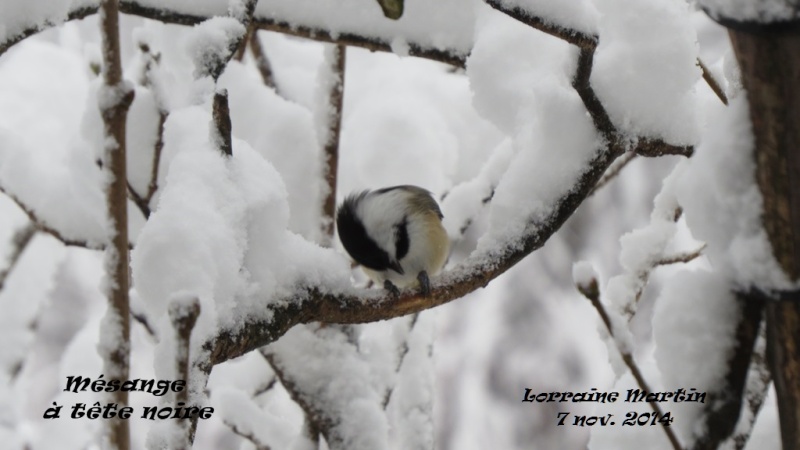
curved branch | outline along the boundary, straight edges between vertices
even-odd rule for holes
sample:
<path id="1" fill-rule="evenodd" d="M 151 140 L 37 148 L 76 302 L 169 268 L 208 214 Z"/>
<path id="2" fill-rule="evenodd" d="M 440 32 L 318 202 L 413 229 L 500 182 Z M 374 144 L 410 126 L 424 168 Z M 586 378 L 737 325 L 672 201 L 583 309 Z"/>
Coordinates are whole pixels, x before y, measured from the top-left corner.
<path id="1" fill-rule="evenodd" d="M 460 298 L 486 285 L 509 269 L 532 252 L 542 247 L 573 213 L 588 195 L 592 188 L 611 164 L 621 153 L 609 147 L 596 152 L 572 190 L 564 194 L 546 218 L 529 222 L 522 235 L 488 254 L 473 255 L 454 269 L 433 280 L 429 296 L 422 296 L 415 290 L 405 290 L 397 297 L 377 291 L 365 289 L 356 290 L 352 293 L 326 293 L 321 286 L 299 285 L 292 295 L 270 302 L 269 313 L 261 317 L 248 319 L 235 328 L 221 329 L 215 338 L 207 341 L 204 347 L 208 354 L 208 359 L 201 363 L 207 371 L 212 366 L 244 354 L 274 341 L 296 324 L 318 321 L 329 323 L 364 323 L 385 320 L 426 310 Z"/>

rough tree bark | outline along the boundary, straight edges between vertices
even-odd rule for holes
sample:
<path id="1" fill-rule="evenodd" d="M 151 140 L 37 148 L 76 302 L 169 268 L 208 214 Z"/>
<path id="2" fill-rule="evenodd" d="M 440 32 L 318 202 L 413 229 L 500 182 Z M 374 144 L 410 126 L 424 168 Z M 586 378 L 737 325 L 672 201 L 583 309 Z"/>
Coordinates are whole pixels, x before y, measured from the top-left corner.
<path id="1" fill-rule="evenodd" d="M 776 258 L 787 275 L 794 282 L 800 278 L 800 22 L 757 26 L 736 24 L 730 29 L 730 36 L 741 71 L 742 82 L 747 94 L 756 147 L 757 179 L 764 201 L 763 222 Z M 780 301 L 771 301 L 766 305 L 768 356 L 777 394 L 783 450 L 800 450 L 800 372 L 800 302 L 796 301 L 797 295 L 780 295 Z"/>

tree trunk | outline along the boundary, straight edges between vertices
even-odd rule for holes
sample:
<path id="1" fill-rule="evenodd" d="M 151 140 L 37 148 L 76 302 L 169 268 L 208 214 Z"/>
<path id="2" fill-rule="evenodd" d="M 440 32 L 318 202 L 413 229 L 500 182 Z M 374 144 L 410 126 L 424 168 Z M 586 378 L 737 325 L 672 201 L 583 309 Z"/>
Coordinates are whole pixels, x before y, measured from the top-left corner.
<path id="1" fill-rule="evenodd" d="M 782 24 L 763 26 L 746 30 L 730 29 L 730 37 L 741 69 L 742 83 L 747 92 L 756 147 L 757 179 L 764 201 L 763 222 L 777 260 L 793 282 L 800 278 L 800 25 Z M 783 450 L 800 450 L 800 331 L 800 303 L 797 295 L 783 295 L 781 301 L 769 302 L 766 307 L 767 323 L 768 356 L 777 394 Z"/>

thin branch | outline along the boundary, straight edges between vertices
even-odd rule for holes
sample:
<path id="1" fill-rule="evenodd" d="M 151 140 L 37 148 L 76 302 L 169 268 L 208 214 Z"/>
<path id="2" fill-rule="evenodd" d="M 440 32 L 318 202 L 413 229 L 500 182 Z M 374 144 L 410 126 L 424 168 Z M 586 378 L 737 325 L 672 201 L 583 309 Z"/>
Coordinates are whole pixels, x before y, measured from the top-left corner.
<path id="1" fill-rule="evenodd" d="M 395 372 L 399 373 L 405 358 L 410 350 L 408 343 L 408 338 L 413 331 L 419 317 L 419 312 L 412 315 L 410 323 L 409 323 L 406 337 L 402 343 L 399 350 L 398 361 L 395 368 Z M 385 393 L 382 405 L 384 410 L 386 409 L 391 400 L 395 386 L 390 386 Z"/>
<path id="2" fill-rule="evenodd" d="M 0 271 L 0 291 L 4 289 L 5 282 L 8 276 L 14 269 L 21 256 L 31 241 L 37 230 L 36 225 L 32 222 L 30 222 L 23 227 L 17 230 L 12 238 L 11 249 L 6 267 Z"/>
<path id="3" fill-rule="evenodd" d="M 145 218 L 148 219 L 151 213 L 148 203 L 145 198 L 141 197 L 136 191 L 128 180 L 127 185 L 127 192 L 128 196 L 134 203 L 140 211 Z"/>
<path id="4" fill-rule="evenodd" d="M 88 241 L 71 239 L 66 238 L 56 229 L 47 225 L 38 217 L 34 211 L 13 194 L 9 192 L 0 185 L 0 193 L 4 194 L 8 197 L 27 215 L 29 219 L 36 227 L 40 231 L 50 235 L 67 246 L 72 246 L 95 250 L 103 250 L 106 246 L 102 244 L 89 243 Z"/>
<path id="5" fill-rule="evenodd" d="M 252 397 L 257 397 L 273 389 L 277 385 L 278 379 L 276 376 L 272 376 L 268 381 L 264 383 L 253 391 Z"/>
<path id="6" fill-rule="evenodd" d="M 331 420 L 324 418 L 322 413 L 313 402 L 310 402 L 308 398 L 302 394 L 301 390 L 278 362 L 274 354 L 266 348 L 260 348 L 259 352 L 272 368 L 277 378 L 281 383 L 289 394 L 293 401 L 304 411 L 306 428 L 309 438 L 318 443 L 318 437 L 324 430 L 328 430 L 334 426 Z"/>
<path id="7" fill-rule="evenodd" d="M 144 314 L 136 313 L 132 311 L 131 314 L 131 318 L 135 320 L 137 323 L 141 324 L 150 336 L 157 339 L 157 334 L 147 318 Z"/>
<path id="8" fill-rule="evenodd" d="M 337 45 L 330 50 L 333 53 L 328 56 L 328 62 L 331 66 L 322 69 L 325 73 L 320 74 L 324 79 L 320 81 L 328 88 L 327 97 L 327 105 L 324 105 L 324 113 L 320 115 L 325 122 L 323 136 L 320 136 L 323 144 L 324 166 L 324 177 L 326 189 L 326 194 L 322 206 L 322 213 L 323 239 L 329 242 L 333 240 L 334 230 L 334 220 L 336 204 L 340 135 L 344 93 L 346 54 L 346 46 Z"/>
<path id="9" fill-rule="evenodd" d="M 236 425 L 231 422 L 227 420 L 223 419 L 223 423 L 235 434 L 245 439 L 253 444 L 256 450 L 271 450 L 270 446 L 260 441 L 254 434 L 249 432 L 245 432 L 239 429 Z"/>
<path id="10" fill-rule="evenodd" d="M 641 139 L 634 151 L 638 154 L 645 157 L 659 157 L 667 155 L 676 155 L 690 157 L 693 155 L 694 150 L 694 146 L 684 146 L 667 144 L 665 141 L 646 138 Z"/>
<path id="11" fill-rule="evenodd" d="M 635 159 L 638 154 L 633 152 L 627 152 L 614 163 L 606 172 L 603 176 L 593 188 L 589 195 L 593 195 L 600 189 L 606 185 L 616 177 L 618 176 L 622 169 L 626 167 L 631 161 Z"/>
<path id="12" fill-rule="evenodd" d="M 105 101 L 101 102 L 100 111 L 104 126 L 105 141 L 103 168 L 110 181 L 106 187 L 106 198 L 107 216 L 113 227 L 109 232 L 110 244 L 105 250 L 105 264 L 107 283 L 108 308 L 103 319 L 103 326 L 106 332 L 116 337 L 100 345 L 99 351 L 104 363 L 104 373 L 111 379 L 127 380 L 130 372 L 129 238 L 128 233 L 126 146 L 126 125 L 128 112 L 135 93 L 131 86 L 123 81 L 119 35 L 119 0 L 102 0 L 100 6 L 101 49 L 103 61 L 103 82 L 101 96 Z M 126 450 L 130 447 L 130 433 L 128 420 L 109 420 L 108 443 L 113 449 Z M 110 400 L 121 406 L 128 405 L 128 392 L 121 390 L 111 393 Z"/>
<path id="13" fill-rule="evenodd" d="M 717 96 L 723 104 L 728 105 L 728 99 L 722 88 L 716 79 L 707 67 L 699 57 L 697 60 L 697 64 L 701 69 L 703 78 L 711 89 Z"/>
<path id="14" fill-rule="evenodd" d="M 253 34 L 257 32 L 252 26 L 248 27 L 244 37 L 240 42 L 232 59 L 240 63 L 243 59 L 250 41 Z"/>
<path id="15" fill-rule="evenodd" d="M 687 263 L 701 256 L 707 246 L 708 245 L 704 243 L 697 249 L 693 251 L 660 258 L 655 264 L 655 266 L 659 266 L 668 265 L 679 263 Z"/>
<path id="16" fill-rule="evenodd" d="M 615 338 L 614 327 L 608 314 L 600 299 L 600 293 L 597 280 L 593 278 L 590 282 L 588 286 L 578 285 L 577 287 L 580 293 L 590 301 L 597 311 L 608 332 L 615 344 L 624 362 L 631 372 L 638 385 L 643 391 L 652 392 L 644 377 L 630 352 L 622 348 Z M 661 425 L 674 450 L 680 450 L 683 448 L 673 430 L 670 426 L 663 424 Z M 648 402 L 658 418 L 665 415 L 657 402 Z"/>
<path id="17" fill-rule="evenodd" d="M 158 189 L 158 178 L 160 167 L 160 161 L 164 144 L 164 135 L 165 125 L 168 115 L 161 91 L 154 82 L 152 70 L 160 63 L 161 53 L 153 53 L 148 45 L 141 43 L 139 47 L 146 59 L 142 82 L 143 85 L 151 90 L 158 106 L 159 114 L 156 139 L 151 166 L 151 173 L 147 188 L 147 192 L 143 199 L 148 208 L 154 195 Z"/>
<path id="18" fill-rule="evenodd" d="M 164 135 L 165 125 L 168 115 L 166 111 L 160 109 L 157 134 L 151 166 L 151 173 L 146 195 L 144 199 L 148 206 L 149 207 L 151 201 L 158 188 L 158 178 L 159 174 L 161 157 L 164 145 Z"/>
<path id="19" fill-rule="evenodd" d="M 212 136 L 211 141 L 217 145 L 222 153 L 227 156 L 232 156 L 232 128 L 228 100 L 227 90 L 222 89 L 215 92 L 213 99 L 213 109 L 212 114 L 213 122 L 213 126 L 211 130 Z"/>
<path id="20" fill-rule="evenodd" d="M 249 47 L 253 58 L 265 85 L 275 90 L 280 95 L 274 76 L 270 62 L 265 52 L 258 35 L 258 30 L 253 30 L 249 37 Z"/>

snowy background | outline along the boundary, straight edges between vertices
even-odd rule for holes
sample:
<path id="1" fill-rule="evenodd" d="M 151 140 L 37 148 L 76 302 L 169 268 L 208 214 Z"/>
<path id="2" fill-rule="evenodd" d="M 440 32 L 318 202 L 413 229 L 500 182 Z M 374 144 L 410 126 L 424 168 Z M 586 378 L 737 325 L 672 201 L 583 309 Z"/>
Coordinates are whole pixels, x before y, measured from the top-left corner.
<path id="1" fill-rule="evenodd" d="M 358 326 L 358 346 L 338 342 L 340 333 L 297 327 L 273 345 L 272 354 L 319 386 L 345 379 L 338 401 L 347 402 L 349 393 L 368 403 L 375 392 L 394 386 L 385 417 L 372 417 L 370 403 L 351 410 L 353 448 L 524 449 L 606 449 L 671 448 L 660 427 L 557 427 L 557 412 L 624 417 L 631 404 L 522 403 L 523 392 L 625 391 L 635 385 L 590 303 L 575 290 L 572 265 L 587 260 L 598 270 L 605 301 L 621 310 L 643 289 L 627 342 L 654 390 L 715 389 L 727 358 L 736 316 L 729 293 L 730 286 L 779 285 L 757 218 L 761 200 L 752 183 L 747 105 L 738 95 L 736 69 L 725 31 L 681 0 L 578 0 L 566 2 L 518 1 L 550 19 L 600 37 L 591 82 L 617 127 L 628 137 L 649 137 L 696 147 L 695 157 L 635 158 L 618 177 L 591 197 L 546 245 L 482 290 L 420 315 L 410 329 L 410 318 Z M 183 27 L 123 15 L 120 30 L 125 77 L 138 86 L 128 120 L 129 180 L 136 191 L 147 192 L 160 111 L 169 111 L 152 217 L 147 221 L 131 202 L 133 312 L 148 317 L 157 334 L 169 328 L 166 300 L 191 292 L 205 305 L 196 333 L 237 321 L 295 280 L 310 279 L 347 289 L 349 275 L 346 256 L 310 244 L 320 241 L 321 155 L 318 128 L 325 44 L 262 30 L 259 37 L 274 71 L 277 90 L 265 87 L 250 55 L 229 65 L 219 82 L 230 94 L 235 157 L 225 163 L 209 141 L 211 84 L 193 78 L 198 53 L 213 43 L 218 27 Z M 261 1 L 255 14 L 339 33 L 355 33 L 389 42 L 395 54 L 348 47 L 339 169 L 338 199 L 353 190 L 401 184 L 423 185 L 441 199 L 446 226 L 454 241 L 450 266 L 514 233 L 521 219 L 546 211 L 599 146 L 592 124 L 571 84 L 577 48 L 527 27 L 479 2 L 408 0 L 401 21 L 384 19 L 375 1 Z M 0 56 L 0 185 L 66 238 L 98 246 L 105 227 L 102 175 L 96 164 L 102 148 L 102 123 L 96 106 L 100 81 L 91 67 L 100 63 L 97 16 L 51 28 L 17 44 Z M 47 406 L 97 402 L 93 395 L 62 392 L 67 375 L 99 376 L 103 365 L 96 351 L 105 302 L 101 294 L 102 252 L 66 246 L 47 233 L 36 233 L 0 292 L 0 449 L 94 449 L 100 421 L 41 418 Z M 208 383 L 214 418 L 200 422 L 194 449 L 255 448 L 230 430 L 232 422 L 278 448 L 299 448 L 303 413 L 278 383 L 265 390 L 274 376 L 262 353 L 254 352 L 215 368 Z M 12 0 L 0 4 L 0 42 L 43 20 L 61 21 L 68 10 L 86 2 Z M 168 351 L 139 323 L 132 323 L 132 378 L 168 378 Z M 8 195 L 0 195 L 0 255 L 11 255 L 14 235 L 29 219 Z M 769 397 L 747 448 L 779 449 L 775 406 Z M 688 443 L 702 430 L 698 407 L 666 404 L 679 438 Z M 638 271 L 659 257 L 694 250 L 706 243 L 705 255 L 689 264 L 656 268 L 645 286 L 636 286 Z M 468 57 L 465 69 L 405 55 L 410 42 Z M 173 0 L 153 3 L 205 15 L 226 14 L 226 2 Z M 700 56 L 734 100 L 725 108 L 704 82 L 694 62 Z M 131 419 L 132 449 L 155 441 L 152 421 Z M 160 400 L 147 393 L 130 394 L 137 411 Z M 149 70 L 140 43 L 161 57 Z M 685 213 L 676 224 L 669 218 L 679 204 Z M 409 351 L 396 371 L 398 348 Z M 495 187 L 491 203 L 480 203 Z"/>

